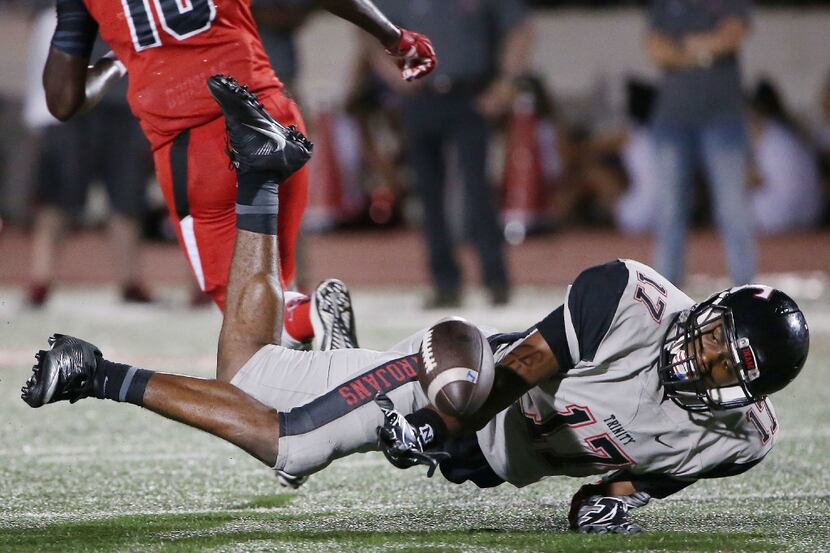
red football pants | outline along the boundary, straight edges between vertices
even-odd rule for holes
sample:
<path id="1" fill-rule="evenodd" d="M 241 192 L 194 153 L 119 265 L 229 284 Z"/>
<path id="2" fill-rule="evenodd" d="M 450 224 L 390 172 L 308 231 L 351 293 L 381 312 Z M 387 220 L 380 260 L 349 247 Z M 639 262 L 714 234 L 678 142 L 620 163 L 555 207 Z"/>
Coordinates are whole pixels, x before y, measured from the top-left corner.
<path id="1" fill-rule="evenodd" d="M 236 234 L 236 175 L 226 153 L 226 135 L 223 116 L 211 122 L 184 132 L 171 142 L 153 152 L 156 173 L 179 240 L 201 289 L 210 295 L 219 307 L 223 310 L 227 289 L 227 283 Z M 284 287 L 295 279 L 296 266 L 295 245 L 307 199 L 308 171 L 307 165 L 279 186 L 278 243 L 279 247 L 281 276 Z M 299 110 L 293 100 L 279 94 L 261 99 L 268 112 L 284 125 L 294 125 L 305 133 L 305 125 Z"/>

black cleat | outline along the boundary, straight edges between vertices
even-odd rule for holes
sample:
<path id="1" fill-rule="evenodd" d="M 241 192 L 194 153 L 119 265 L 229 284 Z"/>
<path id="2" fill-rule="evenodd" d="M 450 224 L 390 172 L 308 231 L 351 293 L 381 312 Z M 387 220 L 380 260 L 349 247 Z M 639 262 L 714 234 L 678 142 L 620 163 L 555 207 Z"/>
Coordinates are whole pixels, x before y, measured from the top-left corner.
<path id="1" fill-rule="evenodd" d="M 266 172 L 275 174 L 278 183 L 282 182 L 303 166 L 310 158 L 313 144 L 292 125 L 287 128 L 275 120 L 266 110 L 255 94 L 229 76 L 219 74 L 208 78 L 208 88 L 224 114 L 228 140 L 227 152 L 238 173 L 255 172 Z"/>
<path id="2" fill-rule="evenodd" d="M 50 403 L 67 399 L 72 403 L 89 396 L 93 393 L 95 371 L 102 356 L 100 349 L 89 343 L 67 335 L 56 334 L 49 338 L 50 350 L 40 350 L 35 356 L 38 362 L 33 367 L 33 373 L 21 390 L 21 397 L 29 405 L 34 408 Z"/>
<path id="3" fill-rule="evenodd" d="M 350 296 L 347 286 L 341 281 L 337 279 L 328 279 L 318 285 L 311 297 L 311 306 L 310 315 L 314 336 L 312 340 L 312 350 L 319 351 L 358 348 L 355 326 L 355 320 Z"/>

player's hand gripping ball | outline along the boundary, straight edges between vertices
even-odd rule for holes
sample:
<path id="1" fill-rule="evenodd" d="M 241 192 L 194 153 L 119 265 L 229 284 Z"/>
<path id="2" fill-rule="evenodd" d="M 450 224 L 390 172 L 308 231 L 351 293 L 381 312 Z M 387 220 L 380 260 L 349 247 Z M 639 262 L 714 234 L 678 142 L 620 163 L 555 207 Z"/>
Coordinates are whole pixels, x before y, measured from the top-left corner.
<path id="1" fill-rule="evenodd" d="M 494 358 L 486 337 L 478 328 L 461 318 L 452 318 L 438 323 L 429 329 L 424 336 L 420 350 L 421 361 L 418 372 L 418 379 L 431 404 L 445 414 L 461 418 L 475 414 L 487 398 L 493 386 L 495 367 Z"/>

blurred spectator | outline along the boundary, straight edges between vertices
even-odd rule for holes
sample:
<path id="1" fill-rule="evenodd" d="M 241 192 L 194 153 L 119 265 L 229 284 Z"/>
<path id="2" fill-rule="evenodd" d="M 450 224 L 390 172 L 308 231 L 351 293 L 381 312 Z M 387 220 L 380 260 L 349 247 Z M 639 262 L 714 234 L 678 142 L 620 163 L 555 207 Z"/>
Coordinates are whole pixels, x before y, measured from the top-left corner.
<path id="1" fill-rule="evenodd" d="M 31 35 L 28 84 L 24 115 L 27 126 L 40 133 L 37 175 L 39 208 L 35 216 L 28 302 L 34 306 L 40 306 L 47 300 L 60 252 L 59 244 L 68 226 L 83 216 L 89 183 L 99 177 L 106 186 L 112 210 L 108 226 L 111 262 L 115 270 L 122 299 L 127 302 L 145 303 L 152 301 L 139 278 L 138 251 L 140 232 L 139 220 L 144 206 L 144 196 L 151 166 L 149 146 L 126 103 L 126 83 L 110 92 L 94 110 L 67 123 L 60 123 L 49 114 L 40 80 L 55 24 L 54 8 L 48 8 L 36 17 Z M 95 60 L 109 49 L 100 39 L 92 56 Z M 92 267 L 104 260 L 99 257 L 89 261 Z"/>
<path id="2" fill-rule="evenodd" d="M 816 141 L 821 152 L 826 155 L 830 155 L 830 76 L 829 74 L 820 93 L 820 119 L 816 131 Z"/>
<path id="3" fill-rule="evenodd" d="M 571 217 L 592 224 L 613 224 L 624 233 L 635 234 L 654 230 L 659 212 L 660 186 L 653 135 L 650 124 L 656 92 L 653 85 L 630 78 L 626 84 L 627 106 L 627 122 L 623 128 L 604 133 L 594 138 L 585 137 L 575 142 L 573 158 L 580 160 L 571 175 L 570 191 L 567 197 Z"/>
<path id="4" fill-rule="evenodd" d="M 565 159 L 563 155 L 568 145 L 565 127 L 560 120 L 554 96 L 542 76 L 534 74 L 526 74 L 514 81 L 515 95 L 505 129 L 501 190 L 501 213 L 504 223 L 504 234 L 509 244 L 518 244 L 524 241 L 528 234 L 550 230 L 556 223 L 556 210 L 561 208 L 560 188 L 565 170 Z"/>
<path id="5" fill-rule="evenodd" d="M 641 233 L 654 230 L 659 210 L 660 194 L 660 184 L 657 167 L 657 158 L 652 130 L 650 125 L 656 93 L 653 87 L 649 84 L 630 79 L 627 84 L 627 100 L 628 126 L 621 152 L 621 158 L 627 177 L 627 188 L 615 204 L 614 211 L 615 221 L 619 229 L 626 233 Z"/>
<path id="6" fill-rule="evenodd" d="M 406 153 L 414 173 L 415 186 L 424 208 L 423 225 L 429 253 L 429 263 L 433 284 L 433 292 L 424 305 L 429 308 L 456 306 L 461 302 L 461 277 L 448 226 L 445 204 L 445 185 L 447 177 L 447 146 L 455 146 L 463 189 L 467 234 L 476 246 L 480 259 L 484 284 L 488 288 L 491 302 L 496 306 L 508 302 L 510 286 L 505 266 L 503 237 L 498 223 L 493 191 L 487 176 L 489 138 L 487 118 L 503 115 L 510 106 L 514 79 L 525 72 L 531 40 L 527 10 L 523 0 L 421 0 L 414 2 L 384 0 L 378 3 L 395 23 L 418 29 L 431 37 L 439 57 L 438 68 L 420 86 L 404 92 L 402 103 Z M 379 72 L 391 77 L 388 82 L 400 89 L 400 82 L 382 64 L 376 64 Z"/>
<path id="7" fill-rule="evenodd" d="M 770 234 L 784 232 L 817 224 L 822 212 L 822 198 L 816 156 L 787 112 L 776 89 L 769 81 L 763 80 L 757 86 L 750 102 L 750 125 L 753 148 L 753 157 L 758 187 L 750 192 L 756 227 L 760 233 Z"/>
<path id="8" fill-rule="evenodd" d="M 675 283 L 681 282 L 684 272 L 685 246 L 692 204 L 693 176 L 701 163 L 713 203 L 715 218 L 724 239 L 729 272 L 733 281 L 738 284 L 750 282 L 755 274 L 756 255 L 750 215 L 745 189 L 748 152 L 738 54 L 749 28 L 750 4 L 749 0 L 720 0 L 716 2 L 703 2 L 696 0 L 655 0 L 651 6 L 646 44 L 649 58 L 662 69 L 662 79 L 655 116 L 654 132 L 663 200 L 657 225 L 655 268 Z"/>
<path id="9" fill-rule="evenodd" d="M 296 95 L 296 80 L 299 74 L 299 63 L 296 40 L 296 32 L 303 25 L 315 6 L 312 0 L 252 0 L 251 9 L 256 22 L 263 45 L 273 68 L 290 93 Z"/>
<path id="10" fill-rule="evenodd" d="M 353 80 L 345 105 L 346 112 L 354 119 L 359 133 L 362 164 L 363 187 L 369 193 L 368 219 L 374 225 L 389 225 L 399 223 L 401 200 L 406 191 L 401 175 L 403 160 L 400 104 L 398 96 L 376 72 L 371 60 L 372 45 L 361 36 L 360 46 L 363 51 L 355 58 L 355 67 L 350 74 Z"/>

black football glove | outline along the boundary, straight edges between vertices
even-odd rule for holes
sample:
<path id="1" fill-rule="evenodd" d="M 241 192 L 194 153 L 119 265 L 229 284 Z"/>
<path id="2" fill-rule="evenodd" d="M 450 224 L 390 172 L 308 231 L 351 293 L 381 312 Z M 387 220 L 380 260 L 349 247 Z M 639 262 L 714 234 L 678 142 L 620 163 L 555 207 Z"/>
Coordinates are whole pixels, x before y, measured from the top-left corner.
<path id="1" fill-rule="evenodd" d="M 393 402 L 384 394 L 379 392 L 375 397 L 375 402 L 382 411 L 384 418 L 384 424 L 377 427 L 378 446 L 392 465 L 404 469 L 420 464 L 428 466 L 427 476 L 432 478 L 440 462 L 450 457 L 449 453 L 439 451 L 429 452 L 424 451 L 424 442 L 419 430 L 411 425 L 399 411 L 395 410 Z"/>
<path id="2" fill-rule="evenodd" d="M 629 504 L 621 498 L 615 497 L 605 497 L 597 495 L 590 497 L 581 504 L 577 513 L 576 520 L 572 522 L 572 528 L 580 533 L 591 533 L 604 534 L 608 533 L 625 534 L 635 534 L 643 532 L 643 528 L 631 521 L 629 515 Z"/>

